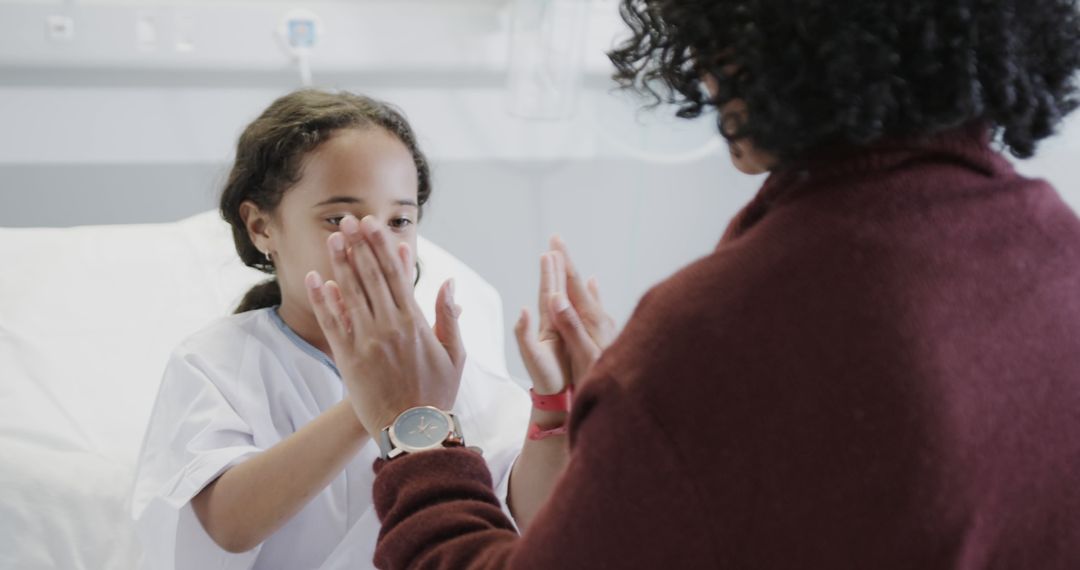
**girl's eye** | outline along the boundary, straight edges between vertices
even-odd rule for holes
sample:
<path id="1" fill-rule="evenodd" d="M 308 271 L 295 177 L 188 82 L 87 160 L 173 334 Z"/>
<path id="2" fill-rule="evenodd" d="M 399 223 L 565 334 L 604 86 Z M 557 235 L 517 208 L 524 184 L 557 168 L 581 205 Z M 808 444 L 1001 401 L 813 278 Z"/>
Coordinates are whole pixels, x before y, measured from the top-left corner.
<path id="1" fill-rule="evenodd" d="M 391 220 L 389 225 L 396 230 L 402 230 L 406 228 L 413 223 L 411 219 L 403 217 Z"/>
<path id="2" fill-rule="evenodd" d="M 336 216 L 334 217 L 326 218 L 326 221 L 332 225 L 337 226 L 339 226 L 344 216 Z"/>

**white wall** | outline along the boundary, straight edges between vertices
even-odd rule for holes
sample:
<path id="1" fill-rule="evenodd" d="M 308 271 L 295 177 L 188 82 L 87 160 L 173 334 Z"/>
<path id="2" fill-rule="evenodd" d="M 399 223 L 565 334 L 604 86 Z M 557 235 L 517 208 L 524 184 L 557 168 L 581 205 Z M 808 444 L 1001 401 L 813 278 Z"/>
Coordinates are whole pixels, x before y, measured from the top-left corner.
<path id="1" fill-rule="evenodd" d="M 597 275 L 612 313 L 623 321 L 647 287 L 713 247 L 730 217 L 751 197 L 761 180 L 736 173 L 716 141 L 710 119 L 688 122 L 672 119 L 670 109 L 638 113 L 636 103 L 612 94 L 602 53 L 617 29 L 611 0 L 592 4 L 583 90 L 574 116 L 560 122 L 517 118 L 507 113 L 505 2 L 478 0 L 310 2 L 329 21 L 327 50 L 312 62 L 316 84 L 350 89 L 391 100 L 406 109 L 433 163 L 436 189 L 421 231 L 471 264 L 503 293 L 508 326 L 521 306 L 535 307 L 537 258 L 550 234 L 561 233 L 584 270 Z M 168 221 L 213 207 L 239 131 L 273 99 L 295 87 L 298 77 L 268 31 L 290 2 L 234 2 L 224 3 L 16 2 L 0 1 L 0 227 Z M 1048 177 L 1074 207 L 1080 207 L 1080 114 L 1071 118 L 1061 136 L 1046 143 L 1038 158 L 1020 165 L 1022 172 Z M 57 11 L 75 16 L 78 43 L 58 45 L 44 39 L 43 18 Z M 133 22 L 148 13 L 162 26 L 160 47 L 153 51 L 134 49 Z M 189 38 L 195 49 L 178 54 L 173 48 L 175 22 L 210 22 Z M 514 373 L 524 375 L 509 334 L 508 360 Z M 424 43 L 401 41 L 405 29 L 426 34 Z"/>
<path id="2" fill-rule="evenodd" d="M 594 136 L 576 139 L 607 149 L 590 158 L 558 157 L 550 158 L 498 157 L 498 136 L 484 141 L 479 116 L 461 130 L 449 130 L 453 137 L 475 137 L 477 147 L 490 145 L 492 156 L 455 156 L 467 143 L 442 142 L 448 150 L 440 151 L 440 133 L 430 128 L 440 117 L 423 118 L 424 112 L 411 113 L 413 106 L 405 105 L 433 157 L 435 192 L 420 230 L 474 267 L 503 293 L 508 322 L 524 304 L 534 309 L 538 257 L 551 233 L 560 233 L 572 247 L 582 268 L 598 276 L 614 316 L 626 319 L 643 290 L 679 266 L 707 252 L 714 245 L 731 215 L 750 197 L 759 181 L 738 175 L 721 152 L 682 164 L 654 164 L 615 154 Z M 201 92 L 209 108 L 216 95 L 224 102 L 205 115 L 179 104 L 165 92 L 125 94 L 122 105 L 127 111 L 80 117 L 68 103 L 59 114 L 53 108 L 65 94 L 59 89 L 36 92 L 20 101 L 18 114 L 5 105 L 0 124 L 23 123 L 19 129 L 0 134 L 0 226 L 68 225 L 168 221 L 213 207 L 228 166 L 229 149 L 243 123 L 263 107 L 271 95 L 244 99 L 235 89 Z M 507 355 L 513 372 L 523 375 L 514 346 Z M 676 155 L 688 149 L 673 144 L 663 151 Z M 182 137 L 180 125 L 204 127 L 188 129 L 193 138 Z M 550 125 L 540 124 L 533 128 L 539 138 Z M 0 89 L 0 102 L 12 92 Z M 222 131 L 217 141 L 208 131 Z M 219 120 L 196 120 L 209 115 Z M 492 121 L 506 120 L 493 113 Z"/>

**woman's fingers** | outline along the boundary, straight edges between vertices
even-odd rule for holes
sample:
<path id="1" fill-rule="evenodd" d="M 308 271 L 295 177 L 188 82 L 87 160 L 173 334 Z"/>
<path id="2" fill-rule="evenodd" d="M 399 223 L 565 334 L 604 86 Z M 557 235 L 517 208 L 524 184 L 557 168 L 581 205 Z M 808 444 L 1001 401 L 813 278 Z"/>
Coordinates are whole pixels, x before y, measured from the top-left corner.
<path id="1" fill-rule="evenodd" d="M 358 333 L 364 330 L 369 330 L 373 322 L 372 312 L 368 303 L 367 297 L 351 263 L 348 258 L 347 247 L 347 241 L 344 234 L 335 231 L 327 240 L 330 253 L 332 271 L 340 292 L 342 301 L 350 318 L 354 331 Z"/>
<path id="2" fill-rule="evenodd" d="M 598 281 L 596 277 L 591 277 L 587 283 L 588 289 L 597 306 L 601 308 L 600 321 L 596 327 L 594 333 L 594 339 L 602 350 L 609 346 L 614 340 L 617 333 L 617 328 L 615 320 L 605 311 L 602 308 L 602 301 L 599 289 Z"/>
<path id="3" fill-rule="evenodd" d="M 451 360 L 459 370 L 463 367 L 466 354 L 459 327 L 459 319 L 461 312 L 461 307 L 456 304 L 454 298 L 454 281 L 451 279 L 444 283 L 437 294 L 436 321 L 434 327 L 435 336 L 445 348 Z"/>
<path id="4" fill-rule="evenodd" d="M 550 243 L 552 249 L 559 254 L 565 275 L 565 288 L 569 300 L 579 315 L 589 333 L 598 346 L 604 348 L 610 343 L 614 335 L 614 321 L 608 316 L 601 303 L 598 285 L 595 278 L 586 281 L 571 260 L 567 246 L 559 236 L 552 236 Z"/>
<path id="5" fill-rule="evenodd" d="M 341 339 L 346 333 L 346 328 L 333 301 L 323 292 L 324 281 L 318 271 L 310 271 L 305 277 L 305 283 L 308 294 L 308 298 L 319 325 L 328 338 L 335 336 Z"/>
<path id="6" fill-rule="evenodd" d="M 323 286 L 323 291 L 328 303 L 335 313 L 344 329 L 347 334 L 351 335 L 353 331 L 351 320 L 348 309 L 345 304 L 338 284 L 334 281 L 330 280 L 325 282 Z"/>
<path id="7" fill-rule="evenodd" d="M 340 304 L 348 309 L 349 321 L 339 320 L 336 336 L 351 322 L 353 331 L 349 338 L 350 342 L 331 347 L 340 358 L 335 358 L 357 416 L 369 433 L 376 433 L 392 421 L 401 410 L 425 404 L 447 409 L 453 405 L 460 385 L 465 353 L 457 320 L 460 310 L 454 303 L 452 286 L 446 283 L 439 295 L 436 325 L 429 328 L 413 297 L 406 264 L 411 258 L 408 248 L 400 248 L 382 227 L 371 227 L 371 219 L 362 223 L 348 216 L 342 223 L 342 231 L 329 237 L 332 269 L 340 287 Z M 321 295 L 310 294 L 321 323 L 333 324 L 332 300 L 339 298 L 328 281 L 320 290 Z M 369 300 L 375 309 L 374 314 L 368 304 Z"/>
<path id="8" fill-rule="evenodd" d="M 361 234 L 354 218 L 349 217 L 353 224 L 349 224 L 343 221 L 342 226 L 349 239 L 351 246 L 348 250 L 348 258 L 356 275 L 360 281 L 375 320 L 394 325 L 397 321 L 398 311 L 379 262 L 369 243 Z"/>
<path id="9" fill-rule="evenodd" d="M 400 266 L 407 276 L 409 283 L 415 285 L 417 278 L 416 272 L 417 268 L 413 261 L 411 249 L 407 243 L 399 243 L 397 247 L 397 255 Z"/>
<path id="10" fill-rule="evenodd" d="M 344 311 L 340 299 L 340 292 L 335 282 L 331 281 L 324 282 L 321 275 L 315 271 L 311 271 L 304 277 L 309 300 L 317 321 L 327 340 L 334 358 L 339 358 L 348 351 L 351 345 L 351 327 L 348 316 Z"/>
<path id="11" fill-rule="evenodd" d="M 552 321 L 557 330 L 571 361 L 573 377 L 575 381 L 584 375 L 598 357 L 600 353 L 600 348 L 593 339 L 579 315 L 565 294 L 555 294 L 548 303 Z"/>
<path id="12" fill-rule="evenodd" d="M 411 271 L 400 263 L 400 257 L 395 244 L 387 235 L 386 228 L 378 223 L 373 216 L 367 216 L 356 225 L 357 232 L 363 236 L 375 257 L 382 274 L 383 279 L 396 307 L 402 310 L 408 309 L 413 305 L 414 297 L 413 284 L 410 277 Z M 350 222 L 350 229 L 354 226 Z"/>
<path id="13" fill-rule="evenodd" d="M 588 289 L 594 300 L 597 304 L 602 306 L 602 300 L 600 295 L 598 281 L 596 277 L 591 277 L 587 283 Z"/>

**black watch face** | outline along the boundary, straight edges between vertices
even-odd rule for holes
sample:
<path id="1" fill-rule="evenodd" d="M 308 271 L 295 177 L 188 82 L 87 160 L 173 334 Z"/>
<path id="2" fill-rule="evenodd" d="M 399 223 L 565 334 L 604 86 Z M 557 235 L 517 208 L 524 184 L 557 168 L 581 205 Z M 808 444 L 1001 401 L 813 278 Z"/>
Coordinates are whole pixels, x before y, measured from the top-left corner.
<path id="1" fill-rule="evenodd" d="M 451 427 L 446 416 L 441 412 L 432 408 L 415 408 L 405 412 L 398 418 L 393 427 L 395 438 L 400 445 L 407 448 L 420 449 L 428 448 L 434 445 L 441 444 L 451 432 Z"/>

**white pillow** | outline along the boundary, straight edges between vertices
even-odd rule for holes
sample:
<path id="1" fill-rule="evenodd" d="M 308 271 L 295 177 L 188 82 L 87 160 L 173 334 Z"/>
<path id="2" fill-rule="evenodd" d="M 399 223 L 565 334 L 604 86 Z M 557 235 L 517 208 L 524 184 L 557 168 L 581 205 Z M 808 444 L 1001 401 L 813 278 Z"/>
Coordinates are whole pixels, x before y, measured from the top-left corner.
<path id="1" fill-rule="evenodd" d="M 175 345 L 213 319 L 231 312 L 247 289 L 267 276 L 242 265 L 235 254 L 229 227 L 212 211 L 174 223 L 53 229 L 0 229 L 0 448 L 0 568 L 134 568 L 139 555 L 125 505 L 137 454 L 167 356 Z M 415 293 L 431 322 L 436 291 L 447 277 L 457 279 L 457 301 L 465 308 L 460 324 L 470 358 L 494 373 L 508 376 L 504 357 L 501 301 L 495 289 L 450 254 L 421 238 L 418 248 L 423 271 Z"/>

